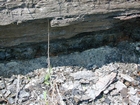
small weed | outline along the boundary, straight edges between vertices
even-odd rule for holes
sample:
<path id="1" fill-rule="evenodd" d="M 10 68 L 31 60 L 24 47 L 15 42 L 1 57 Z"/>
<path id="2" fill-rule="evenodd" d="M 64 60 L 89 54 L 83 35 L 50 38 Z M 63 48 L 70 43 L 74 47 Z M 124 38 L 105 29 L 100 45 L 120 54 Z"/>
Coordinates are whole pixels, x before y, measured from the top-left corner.
<path id="1" fill-rule="evenodd" d="M 48 85 L 50 84 L 50 73 L 47 73 L 45 77 L 44 82 L 47 86 Z"/>
<path id="2" fill-rule="evenodd" d="M 48 105 L 48 103 L 46 99 L 47 99 L 47 91 L 43 91 L 43 96 L 46 103 L 46 105 Z"/>
<path id="3" fill-rule="evenodd" d="M 43 96 L 46 102 L 47 95 L 47 91 L 43 91 Z"/>
<path id="4" fill-rule="evenodd" d="M 50 81 L 52 72 L 52 68 L 50 67 L 48 71 L 48 72 L 45 77 L 44 82 L 46 85 L 50 85 Z"/>
<path id="5" fill-rule="evenodd" d="M 29 80 L 30 82 L 31 78 L 27 76 L 27 80 Z"/>

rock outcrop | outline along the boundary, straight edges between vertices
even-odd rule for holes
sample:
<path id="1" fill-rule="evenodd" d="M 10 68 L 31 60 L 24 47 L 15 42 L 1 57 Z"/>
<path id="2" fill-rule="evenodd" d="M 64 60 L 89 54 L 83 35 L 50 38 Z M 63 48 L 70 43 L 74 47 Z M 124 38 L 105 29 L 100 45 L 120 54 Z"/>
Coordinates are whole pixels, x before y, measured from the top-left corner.
<path id="1" fill-rule="evenodd" d="M 110 1 L 106 0 L 100 2 L 100 0 L 58 0 L 0 0 L 0 60 L 17 59 L 27 59 L 34 58 L 39 56 L 46 55 L 47 51 L 47 43 L 48 25 L 49 23 L 50 37 L 51 42 L 50 45 L 50 55 L 53 56 L 61 54 L 66 54 L 77 51 L 82 51 L 91 48 L 96 48 L 100 46 L 109 45 L 115 46 L 119 42 L 128 40 L 129 41 L 140 41 L 140 4 L 139 0 L 138 1 L 132 0 L 127 1 L 121 0 L 114 0 Z M 82 16 L 82 21 L 80 20 L 66 26 L 60 27 L 51 27 L 50 22 L 56 17 L 58 17 L 72 19 L 70 18 L 77 19 Z"/>
<path id="2" fill-rule="evenodd" d="M 140 0 L 63 0 L 0 0 L 0 104 L 5 105 L 19 104 L 22 105 L 43 105 L 47 104 L 73 105 L 116 105 L 120 104 L 127 105 L 140 105 Z M 47 54 L 47 50 L 48 32 L 50 36 L 50 61 L 49 63 L 46 56 Z M 49 64 L 53 67 L 48 69 L 46 64 Z"/>
<path id="3" fill-rule="evenodd" d="M 51 28 L 50 26 L 50 39 L 66 38 L 74 36 L 80 33 L 86 32 L 90 32 L 102 30 L 106 30 L 112 28 L 120 23 L 121 21 L 115 18 L 115 17 L 124 16 L 128 16 L 133 15 L 140 14 L 140 2 L 131 0 L 127 2 L 123 1 L 124 0 L 113 1 L 107 2 L 107 0 L 105 0 L 101 2 L 98 1 L 94 2 L 91 0 L 82 0 L 78 2 L 75 1 L 77 0 L 72 1 L 56 0 L 24 0 L 1 0 L 0 13 L 0 29 L 1 27 L 0 34 L 0 47 L 7 47 L 17 45 L 24 43 L 29 43 L 42 42 L 47 41 L 47 35 L 48 21 L 49 19 L 49 23 L 54 17 L 62 16 L 60 17 L 72 17 L 76 18 L 81 15 L 84 15 L 84 21 L 81 22 L 76 24 L 65 27 L 57 28 Z"/>

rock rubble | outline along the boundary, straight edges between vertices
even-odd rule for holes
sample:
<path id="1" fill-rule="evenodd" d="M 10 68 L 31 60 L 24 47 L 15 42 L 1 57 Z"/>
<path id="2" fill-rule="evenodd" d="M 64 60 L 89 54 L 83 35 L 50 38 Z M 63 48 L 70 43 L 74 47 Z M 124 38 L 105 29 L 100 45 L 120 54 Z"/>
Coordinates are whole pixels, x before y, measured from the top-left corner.
<path id="1" fill-rule="evenodd" d="M 34 72 L 31 72 L 26 75 L 20 75 L 19 89 L 18 96 L 18 104 L 23 105 L 45 105 L 47 102 L 49 105 L 53 104 L 70 105 L 122 105 L 120 104 L 127 105 L 139 105 L 140 103 L 140 83 L 139 79 L 140 77 L 138 64 L 130 63 L 127 64 L 123 63 L 111 63 L 95 69 L 95 68 L 88 70 L 82 67 L 74 66 L 67 66 L 53 67 L 52 70 L 50 85 L 48 85 L 44 83 L 46 74 L 47 74 L 48 69 L 44 68 L 35 70 Z M 1 77 L 0 80 L 0 104 L 4 105 L 9 104 L 14 104 L 15 102 L 17 79 L 17 75 L 14 75 L 10 78 L 5 78 Z M 128 73 L 131 72 L 131 74 Z"/>

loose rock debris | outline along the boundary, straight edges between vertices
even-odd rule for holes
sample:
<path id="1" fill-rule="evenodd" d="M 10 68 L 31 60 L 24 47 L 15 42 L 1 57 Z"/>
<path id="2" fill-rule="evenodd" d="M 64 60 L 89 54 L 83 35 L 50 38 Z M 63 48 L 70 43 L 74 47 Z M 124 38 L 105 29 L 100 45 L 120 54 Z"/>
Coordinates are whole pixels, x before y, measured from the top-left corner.
<path id="1" fill-rule="evenodd" d="M 47 68 L 44 68 L 36 70 L 26 75 L 20 75 L 19 84 L 19 90 L 16 104 L 21 105 L 139 105 L 140 103 L 140 76 L 138 72 L 138 66 L 137 64 L 111 63 L 110 64 L 102 66 L 101 68 L 88 70 L 82 67 L 72 66 L 68 66 L 56 67 L 52 68 L 52 72 L 53 72 L 48 80 L 50 84 L 45 84 L 45 77 L 47 73 Z M 11 105 L 15 104 L 16 91 L 17 87 L 16 87 L 18 80 L 18 76 L 14 75 L 10 78 L 0 78 L 0 104 L 2 105 L 11 104 Z"/>

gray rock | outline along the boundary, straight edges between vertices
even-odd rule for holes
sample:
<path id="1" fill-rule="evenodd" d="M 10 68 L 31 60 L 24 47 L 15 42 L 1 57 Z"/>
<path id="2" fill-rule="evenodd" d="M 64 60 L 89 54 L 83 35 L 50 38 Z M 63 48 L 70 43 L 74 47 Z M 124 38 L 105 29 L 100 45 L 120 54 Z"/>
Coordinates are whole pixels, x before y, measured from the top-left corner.
<path id="1" fill-rule="evenodd" d="M 25 90 L 21 90 L 19 93 L 19 98 L 28 98 L 30 96 L 30 92 L 28 92 Z"/>
<path id="2" fill-rule="evenodd" d="M 115 84 L 115 88 L 116 88 L 118 92 L 122 90 L 123 88 L 127 88 L 121 81 L 117 81 L 116 86 Z"/>
<path id="3" fill-rule="evenodd" d="M 130 87 L 129 90 L 128 94 L 131 95 L 135 95 L 137 93 L 137 89 L 135 89 L 132 87 Z"/>
<path id="4" fill-rule="evenodd" d="M 107 93 L 115 88 L 115 86 L 116 85 L 112 84 L 104 91 L 104 94 L 108 94 Z"/>
<path id="5" fill-rule="evenodd" d="M 111 102 L 112 101 L 108 98 L 104 98 L 106 99 L 103 101 L 109 105 Z"/>
<path id="6" fill-rule="evenodd" d="M 120 92 L 121 96 L 123 97 L 127 97 L 128 93 L 128 89 L 127 88 L 123 88 Z"/>
<path id="7" fill-rule="evenodd" d="M 129 103 L 129 99 L 130 98 L 126 97 L 123 99 L 123 104 L 126 105 L 130 104 Z"/>
<path id="8" fill-rule="evenodd" d="M 114 91 L 113 89 L 110 93 L 111 96 L 115 96 L 119 94 L 116 88 Z"/>
<path id="9" fill-rule="evenodd" d="M 58 83 L 62 83 L 67 79 L 65 78 L 63 73 L 61 73 L 57 75 L 59 76 L 56 77 L 56 82 Z"/>
<path id="10" fill-rule="evenodd" d="M 0 91 L 2 92 L 0 93 L 5 94 L 7 90 L 5 89 L 4 89 Z"/>
<path id="11" fill-rule="evenodd" d="M 86 92 L 86 94 L 89 98 L 93 99 L 93 100 L 97 97 L 94 89 L 90 88 L 88 88 Z M 98 93 L 98 95 L 99 95 L 99 94 Z"/>
<path id="12" fill-rule="evenodd" d="M 71 81 L 67 82 L 66 81 L 63 85 L 62 83 L 62 87 L 67 90 L 75 89 L 76 88 L 80 86 L 80 83 L 76 81 L 74 83 Z"/>
<path id="13" fill-rule="evenodd" d="M 116 76 L 116 73 L 113 73 L 112 71 L 112 73 L 104 77 L 100 78 L 99 79 L 99 80 L 96 84 L 91 87 L 94 88 L 90 90 L 88 89 L 89 90 L 85 92 L 88 94 L 89 98 L 90 97 L 94 100 L 97 96 L 109 86 L 113 81 Z"/>
<path id="14" fill-rule="evenodd" d="M 11 93 L 10 89 L 9 91 L 8 89 L 4 95 L 6 97 L 8 97 Z"/>
<path id="15" fill-rule="evenodd" d="M 96 86 L 92 86 L 95 87 L 95 91 L 97 88 L 97 90 L 102 89 L 100 90 L 104 89 L 103 90 L 111 84 L 116 76 L 116 73 L 112 73 L 114 72 L 110 73 L 110 74 L 103 77 L 100 77 L 99 80 L 95 85 Z"/>
<path id="16" fill-rule="evenodd" d="M 83 100 L 89 100 L 91 98 L 86 95 L 82 95 L 81 100 L 80 98 L 81 102 Z"/>
<path id="17" fill-rule="evenodd" d="M 71 73 L 70 76 L 71 76 L 76 80 L 83 79 L 88 80 L 92 80 L 94 76 L 94 73 L 91 71 L 79 71 L 75 73 Z"/>
<path id="18" fill-rule="evenodd" d="M 102 92 L 105 94 L 108 94 L 109 92 L 109 90 L 107 88 L 106 90 Z"/>
<path id="19" fill-rule="evenodd" d="M 139 105 L 140 98 L 136 95 L 130 95 L 129 98 L 129 104 L 132 105 Z"/>
<path id="20" fill-rule="evenodd" d="M 134 79 L 128 75 L 124 74 L 121 74 L 121 77 L 127 81 L 132 82 L 134 81 Z"/>
<path id="21" fill-rule="evenodd" d="M 4 89 L 5 87 L 4 83 L 1 81 L 0 82 L 0 90 Z"/>
<path id="22" fill-rule="evenodd" d="M 73 97 L 75 102 L 78 103 L 80 101 L 81 97 L 80 95 L 76 95 Z"/>
<path id="23" fill-rule="evenodd" d="M 82 79 L 81 78 L 80 83 L 86 84 L 89 84 L 89 81 L 84 79 Z"/>
<path id="24" fill-rule="evenodd" d="M 8 103 L 13 104 L 15 103 L 13 102 L 15 102 L 13 98 L 8 98 Z"/>

